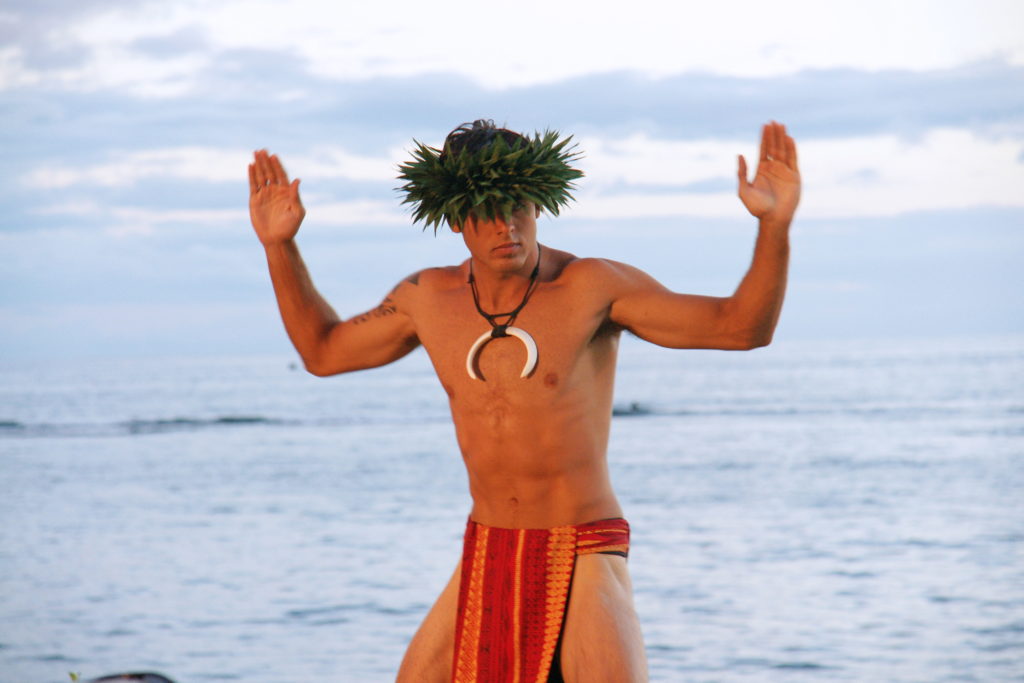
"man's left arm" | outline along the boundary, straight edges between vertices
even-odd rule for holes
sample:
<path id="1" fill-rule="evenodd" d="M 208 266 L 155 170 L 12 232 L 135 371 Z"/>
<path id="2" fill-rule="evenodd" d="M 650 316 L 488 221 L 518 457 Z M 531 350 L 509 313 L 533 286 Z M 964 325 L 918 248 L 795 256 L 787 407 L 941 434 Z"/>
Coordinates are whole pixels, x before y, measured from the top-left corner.
<path id="1" fill-rule="evenodd" d="M 610 264 L 612 279 L 616 285 L 610 312 L 611 320 L 652 343 L 674 348 L 748 349 L 770 344 L 780 314 L 786 287 L 789 252 L 789 228 L 799 201 L 801 186 L 795 143 L 782 124 L 771 122 L 763 127 L 759 161 L 753 182 L 748 181 L 746 161 L 741 154 L 738 165 L 739 197 L 750 213 L 760 220 L 752 264 L 731 297 L 710 297 L 672 293 L 642 271 L 621 264 Z"/>

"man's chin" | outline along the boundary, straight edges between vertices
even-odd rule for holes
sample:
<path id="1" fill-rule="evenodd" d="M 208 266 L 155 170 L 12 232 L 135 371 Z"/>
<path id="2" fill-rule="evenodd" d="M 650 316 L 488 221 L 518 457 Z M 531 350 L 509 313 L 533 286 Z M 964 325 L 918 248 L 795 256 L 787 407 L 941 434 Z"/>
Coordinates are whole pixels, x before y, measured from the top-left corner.
<path id="1" fill-rule="evenodd" d="M 512 254 L 505 256 L 499 256 L 491 258 L 491 267 L 498 272 L 507 273 L 514 273 L 524 268 L 527 260 L 525 254 L 521 253 Z"/>

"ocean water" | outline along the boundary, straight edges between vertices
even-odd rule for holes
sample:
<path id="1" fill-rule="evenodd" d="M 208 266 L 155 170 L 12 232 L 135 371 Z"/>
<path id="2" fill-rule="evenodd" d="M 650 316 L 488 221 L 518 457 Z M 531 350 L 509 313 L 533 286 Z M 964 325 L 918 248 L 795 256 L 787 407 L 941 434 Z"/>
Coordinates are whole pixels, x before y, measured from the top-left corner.
<path id="1" fill-rule="evenodd" d="M 0 365 L 0 683 L 48 683 L 133 669 L 158 670 L 182 683 L 210 681 L 283 682 L 392 680 L 408 640 L 455 566 L 469 500 L 444 397 L 422 352 L 388 368 L 329 379 L 308 377 L 287 357 L 137 359 Z M 653 681 L 1024 681 L 1024 339 L 1018 337 L 921 342 L 782 343 L 750 353 L 672 352 L 624 339 L 609 454 L 614 482 L 634 531 L 630 563 Z"/>

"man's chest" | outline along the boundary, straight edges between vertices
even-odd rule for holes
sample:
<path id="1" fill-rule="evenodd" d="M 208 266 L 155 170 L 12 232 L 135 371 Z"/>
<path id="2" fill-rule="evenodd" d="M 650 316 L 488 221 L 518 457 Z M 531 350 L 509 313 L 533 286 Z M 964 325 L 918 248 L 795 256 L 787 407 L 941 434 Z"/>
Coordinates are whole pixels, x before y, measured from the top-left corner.
<path id="1" fill-rule="evenodd" d="M 511 329 L 492 335 L 494 327 L 477 309 L 468 288 L 440 294 L 417 312 L 415 322 L 419 339 L 428 352 L 442 381 L 446 386 L 477 378 L 502 382 L 514 379 L 551 383 L 551 377 L 566 377 L 596 349 L 595 344 L 606 322 L 606 307 L 573 296 L 562 287 L 540 287 L 511 322 Z M 508 317 L 497 317 L 493 323 L 499 325 L 509 325 Z"/>

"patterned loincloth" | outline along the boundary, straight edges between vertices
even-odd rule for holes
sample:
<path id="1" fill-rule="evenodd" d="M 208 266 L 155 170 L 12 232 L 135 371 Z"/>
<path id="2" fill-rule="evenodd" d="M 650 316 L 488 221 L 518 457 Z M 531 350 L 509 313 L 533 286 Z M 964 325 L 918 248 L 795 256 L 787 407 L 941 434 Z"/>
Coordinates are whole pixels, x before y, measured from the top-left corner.
<path id="1" fill-rule="evenodd" d="M 543 529 L 510 529 L 490 527 L 470 521 L 465 534 L 458 605 L 452 680 L 456 683 L 546 683 L 562 628 L 576 556 L 597 553 L 627 555 L 629 546 L 629 525 L 624 519 L 610 519 L 578 525 Z"/>

